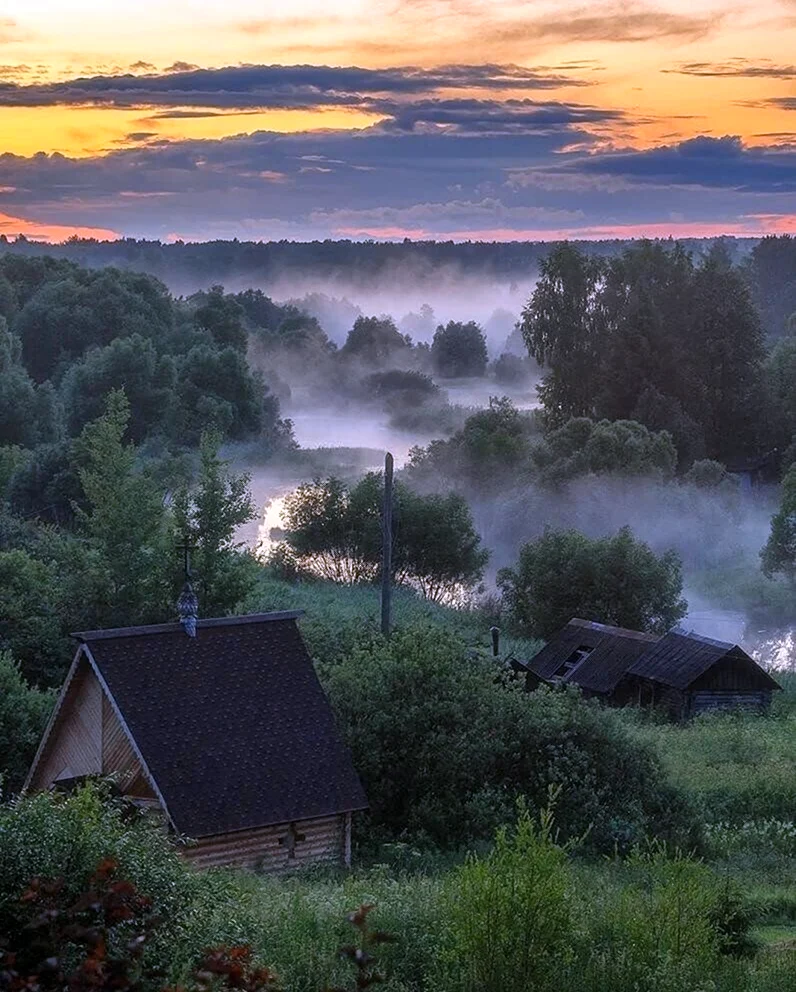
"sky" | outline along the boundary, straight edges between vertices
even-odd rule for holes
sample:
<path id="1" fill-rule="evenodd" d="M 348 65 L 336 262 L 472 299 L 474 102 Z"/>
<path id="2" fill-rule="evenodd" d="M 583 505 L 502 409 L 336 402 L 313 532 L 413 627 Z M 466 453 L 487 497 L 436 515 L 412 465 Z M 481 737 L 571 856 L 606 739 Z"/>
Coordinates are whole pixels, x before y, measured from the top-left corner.
<path id="1" fill-rule="evenodd" d="M 663 2 L 548 0 L 213 0 L 0 0 L 0 233 L 57 240 L 73 236 L 205 240 L 236 237 L 242 240 L 339 238 L 481 240 L 796 234 L 796 0 L 667 0 Z"/>

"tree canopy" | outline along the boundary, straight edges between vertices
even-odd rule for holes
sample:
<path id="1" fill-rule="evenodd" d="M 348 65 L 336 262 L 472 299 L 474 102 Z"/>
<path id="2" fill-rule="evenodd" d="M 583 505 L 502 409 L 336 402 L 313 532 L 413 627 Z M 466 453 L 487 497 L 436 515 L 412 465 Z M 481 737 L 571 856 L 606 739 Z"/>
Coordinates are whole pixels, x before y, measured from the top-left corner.
<path id="1" fill-rule="evenodd" d="M 705 456 L 722 459 L 754 452 L 759 447 L 763 407 L 763 364 L 765 353 L 762 328 L 742 273 L 732 266 L 722 246 L 713 247 L 697 264 L 683 247 L 641 242 L 608 259 L 586 255 L 569 243 L 554 249 L 542 265 L 540 278 L 522 317 L 522 332 L 531 355 L 548 368 L 539 391 L 549 425 L 558 427 L 572 417 L 640 421 L 655 430 L 667 429 L 681 446 L 686 460 Z"/>
<path id="2" fill-rule="evenodd" d="M 516 628 L 527 635 L 548 638 L 575 617 L 636 630 L 665 633 L 687 614 L 687 604 L 682 597 L 682 579 L 680 558 L 672 550 L 658 556 L 644 543 L 635 539 L 629 528 L 624 527 L 615 536 L 591 539 L 576 531 L 546 531 L 541 537 L 522 546 L 516 567 L 502 569 L 498 574 L 498 582 L 509 618 Z"/>
<path id="3" fill-rule="evenodd" d="M 285 540 L 301 567 L 331 581 L 352 583 L 376 581 L 380 573 L 382 550 L 381 514 L 383 498 L 383 479 L 380 473 L 369 473 L 352 488 L 335 477 L 301 486 L 285 500 Z M 488 556 L 474 527 L 467 503 L 457 494 L 421 496 L 398 481 L 395 487 L 395 501 L 393 525 L 393 564 L 395 581 L 418 589 L 424 597 L 435 601 L 460 596 L 481 580 Z"/>
<path id="4" fill-rule="evenodd" d="M 486 339 L 481 327 L 473 320 L 466 323 L 450 321 L 445 325 L 438 326 L 435 332 L 431 348 L 431 357 L 434 369 L 441 376 L 445 378 L 480 376 L 485 374 L 488 358 Z"/>

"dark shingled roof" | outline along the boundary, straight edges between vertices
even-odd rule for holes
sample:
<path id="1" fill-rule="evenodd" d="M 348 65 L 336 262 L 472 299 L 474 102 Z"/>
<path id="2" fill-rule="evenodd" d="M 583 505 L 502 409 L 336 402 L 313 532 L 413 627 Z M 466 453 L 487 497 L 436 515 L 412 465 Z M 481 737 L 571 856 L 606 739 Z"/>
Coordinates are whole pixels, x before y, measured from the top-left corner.
<path id="1" fill-rule="evenodd" d="M 530 660 L 527 667 L 542 680 L 550 680 L 579 647 L 592 649 L 589 655 L 564 679 L 594 692 L 612 692 L 628 669 L 647 649 L 658 638 L 652 635 L 574 618 L 547 643 L 543 649 Z"/>
<path id="2" fill-rule="evenodd" d="M 367 808 L 367 801 L 347 749 L 339 739 L 331 710 L 295 622 L 299 612 L 199 621 L 196 639 L 187 636 L 179 624 L 90 632 L 74 635 L 86 645 L 156 783 L 176 829 L 187 836 L 199 837 Z"/>
<path id="3" fill-rule="evenodd" d="M 759 677 L 772 688 L 779 688 L 775 680 L 738 646 L 709 638 L 679 629 L 675 629 L 649 647 L 628 671 L 628 674 L 660 682 L 680 690 L 685 689 L 722 659 L 729 655 L 735 658 L 742 658 L 759 670 Z"/>

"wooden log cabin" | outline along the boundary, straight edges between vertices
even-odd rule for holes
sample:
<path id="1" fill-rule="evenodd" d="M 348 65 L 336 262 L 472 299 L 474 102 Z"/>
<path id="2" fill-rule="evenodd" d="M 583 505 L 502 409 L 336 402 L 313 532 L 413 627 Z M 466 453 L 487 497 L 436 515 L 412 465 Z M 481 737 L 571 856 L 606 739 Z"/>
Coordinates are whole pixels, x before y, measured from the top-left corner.
<path id="1" fill-rule="evenodd" d="M 765 711 L 769 708 L 773 691 L 781 688 L 773 678 L 739 646 L 676 629 L 662 637 L 576 618 L 572 620 L 548 642 L 543 649 L 526 664 L 526 685 L 530 690 L 541 684 L 571 684 L 579 686 L 585 695 L 597 697 L 613 705 L 643 705 L 661 707 L 674 719 L 686 719 L 704 711 L 737 707 Z"/>
<path id="2" fill-rule="evenodd" d="M 48 790 L 87 776 L 112 776 L 121 792 L 136 803 L 160 812 L 169 830 L 185 841 L 180 847 L 186 859 L 199 866 L 232 866 L 274 871 L 323 862 L 350 864 L 352 814 L 368 805 L 348 751 L 337 734 L 332 713 L 296 624 L 301 612 L 282 612 L 181 623 L 78 633 L 78 649 L 26 782 L 26 791 Z"/>

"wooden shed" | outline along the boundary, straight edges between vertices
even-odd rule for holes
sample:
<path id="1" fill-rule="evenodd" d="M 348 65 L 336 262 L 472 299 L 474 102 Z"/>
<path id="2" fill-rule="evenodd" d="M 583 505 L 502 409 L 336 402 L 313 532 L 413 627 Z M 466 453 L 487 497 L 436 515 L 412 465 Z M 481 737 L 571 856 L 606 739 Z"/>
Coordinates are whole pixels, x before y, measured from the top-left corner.
<path id="1" fill-rule="evenodd" d="M 651 645 L 628 670 L 625 684 L 631 696 L 637 692 L 640 701 L 665 708 L 674 718 L 686 718 L 708 710 L 737 707 L 765 711 L 769 708 L 773 691 L 781 688 L 773 678 L 739 646 L 709 638 L 676 628 Z"/>
<path id="2" fill-rule="evenodd" d="M 766 710 L 770 704 L 772 691 L 781 688 L 772 677 L 740 647 L 677 629 L 662 637 L 574 618 L 546 644 L 544 648 L 526 664 L 527 674 L 526 684 L 530 690 L 540 684 L 575 684 L 587 695 L 596 696 L 613 705 L 639 704 L 663 707 L 675 718 L 686 718 L 708 709 L 739 707 Z"/>
<path id="3" fill-rule="evenodd" d="M 300 611 L 196 621 L 194 637 L 180 623 L 75 634 L 79 647 L 31 769 L 25 789 L 44 790 L 83 776 L 113 775 L 122 794 L 161 813 L 170 830 L 191 841 L 181 849 L 188 860 L 202 866 L 226 865 L 272 870 L 321 862 L 350 863 L 352 814 L 368 805 L 349 753 L 336 731 L 333 715 L 296 624 Z"/>

